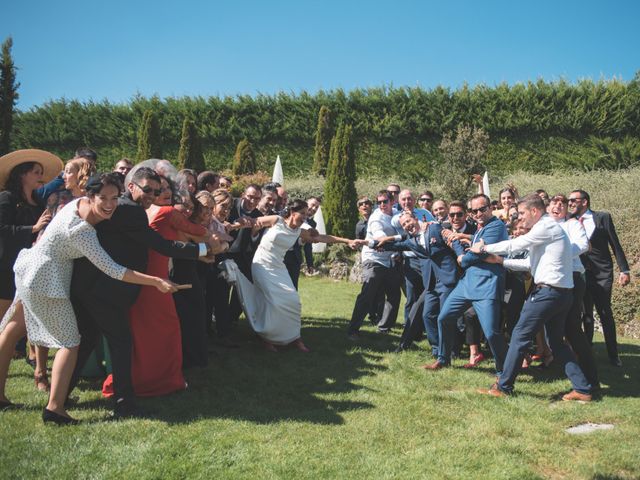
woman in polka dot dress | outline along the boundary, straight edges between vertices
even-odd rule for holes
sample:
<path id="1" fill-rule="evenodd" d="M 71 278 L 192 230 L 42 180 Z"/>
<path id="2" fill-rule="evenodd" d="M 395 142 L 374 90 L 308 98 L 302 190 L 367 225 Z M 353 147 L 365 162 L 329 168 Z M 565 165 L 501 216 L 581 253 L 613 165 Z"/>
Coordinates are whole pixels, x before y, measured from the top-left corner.
<path id="1" fill-rule="evenodd" d="M 53 362 L 51 389 L 49 401 L 43 412 L 43 421 L 59 424 L 78 423 L 67 414 L 64 405 L 71 375 L 75 366 L 80 338 L 74 313 L 69 297 L 74 258 L 86 257 L 106 274 L 123 281 L 136 284 L 153 286 L 164 293 L 177 291 L 173 283 L 158 277 L 153 277 L 130 270 L 114 262 L 100 245 L 94 227 L 99 222 L 110 219 L 116 208 L 121 186 L 118 178 L 113 173 L 91 177 L 86 187 L 87 196 L 73 201 L 63 208 L 54 218 L 39 241 L 32 248 L 21 251 L 14 266 L 18 302 L 7 313 L 0 326 L 0 410 L 14 406 L 6 397 L 4 392 L 9 364 L 16 340 L 27 332 L 31 342 L 38 345 L 59 349 Z"/>

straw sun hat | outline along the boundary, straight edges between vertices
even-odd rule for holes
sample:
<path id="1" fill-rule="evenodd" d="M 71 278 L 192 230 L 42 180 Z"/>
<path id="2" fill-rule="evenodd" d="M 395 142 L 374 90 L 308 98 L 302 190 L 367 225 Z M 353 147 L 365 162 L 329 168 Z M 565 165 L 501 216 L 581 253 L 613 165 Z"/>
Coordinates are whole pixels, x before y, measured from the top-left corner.
<path id="1" fill-rule="evenodd" d="M 64 165 L 61 159 L 52 153 L 37 149 L 24 149 L 15 151 L 0 157 L 0 190 L 3 190 L 12 169 L 18 165 L 28 162 L 37 162 L 42 165 L 44 171 L 42 180 L 46 183 L 54 179 L 63 169 Z"/>

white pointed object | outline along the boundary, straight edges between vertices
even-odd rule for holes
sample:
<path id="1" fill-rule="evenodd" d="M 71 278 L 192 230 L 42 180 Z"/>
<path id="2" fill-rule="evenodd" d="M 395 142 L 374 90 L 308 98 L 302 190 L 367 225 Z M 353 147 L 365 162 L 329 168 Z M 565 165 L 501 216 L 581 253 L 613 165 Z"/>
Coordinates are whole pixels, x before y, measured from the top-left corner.
<path id="1" fill-rule="evenodd" d="M 485 171 L 482 182 L 484 194 L 491 198 L 490 189 L 489 184 L 488 171 Z"/>
<path id="2" fill-rule="evenodd" d="M 326 227 L 322 211 L 322 207 L 320 205 L 313 218 L 316 223 L 316 230 L 322 235 L 326 234 Z M 323 253 L 326 249 L 326 243 L 312 243 L 312 253 Z"/>
<path id="3" fill-rule="evenodd" d="M 276 182 L 282 185 L 284 185 L 284 181 L 282 165 L 280 159 L 279 155 L 278 154 L 276 161 L 273 172 L 272 178 L 272 182 Z"/>

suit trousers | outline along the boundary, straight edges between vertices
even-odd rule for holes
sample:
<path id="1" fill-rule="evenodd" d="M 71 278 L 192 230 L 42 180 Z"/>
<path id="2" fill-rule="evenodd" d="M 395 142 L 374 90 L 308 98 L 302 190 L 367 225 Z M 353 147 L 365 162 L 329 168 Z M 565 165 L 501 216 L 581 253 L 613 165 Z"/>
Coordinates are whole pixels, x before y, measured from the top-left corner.
<path id="1" fill-rule="evenodd" d="M 130 330 L 128 310 L 131 306 L 124 306 L 86 295 L 77 298 L 72 295 L 72 303 L 77 320 L 81 339 L 76 366 L 73 373 L 69 390 L 69 394 L 74 389 L 78 382 L 82 369 L 100 340 L 100 334 L 104 335 L 107 341 L 111 355 L 114 395 L 116 402 L 120 399 L 133 400 L 135 396 L 132 381 L 132 339 Z"/>
<path id="2" fill-rule="evenodd" d="M 588 381 L 594 387 L 599 385 L 598 373 L 594 355 L 590 344 L 582 328 L 581 316 L 583 304 L 583 299 L 586 287 L 584 275 L 578 272 L 574 272 L 573 277 L 574 281 L 573 300 L 565 322 L 565 336 L 576 356 L 580 367 Z"/>
<path id="3" fill-rule="evenodd" d="M 529 348 L 536 333 L 544 326 L 555 360 L 564 370 L 566 375 L 570 380 L 575 391 L 587 394 L 591 392 L 591 386 L 576 361 L 575 355 L 563 339 L 565 331 L 565 320 L 571 308 L 573 295 L 571 291 L 545 287 L 533 291 L 526 300 L 519 319 L 513 331 L 503 370 L 498 382 L 498 388 L 503 391 L 509 393 L 513 391 L 515 381 L 521 369 L 524 357 Z"/>
<path id="4" fill-rule="evenodd" d="M 399 348 L 404 350 L 410 348 L 413 343 L 423 331 L 427 333 L 427 338 L 432 348 L 432 353 L 435 357 L 438 351 L 439 337 L 440 338 L 437 321 L 438 315 L 445 301 L 452 289 L 441 284 L 432 279 L 432 285 L 425 289 L 410 310 L 409 316 L 401 336 Z"/>
<path id="5" fill-rule="evenodd" d="M 356 299 L 350 323 L 348 329 L 348 334 L 353 334 L 358 332 L 367 314 L 379 295 L 386 295 L 385 307 L 382 318 L 379 323 L 379 328 L 389 328 L 395 324 L 399 308 L 400 298 L 400 289 L 401 271 L 396 267 L 387 267 L 378 263 L 372 262 L 365 262 L 363 265 L 363 274 L 364 282 L 360 293 Z"/>
<path id="6" fill-rule="evenodd" d="M 426 286 L 423 285 L 423 281 L 420 262 L 416 257 L 404 257 L 403 270 L 405 282 L 405 291 L 406 301 L 404 311 L 404 316 L 405 326 L 409 321 L 409 317 L 411 309 L 422 293 Z"/>
<path id="7" fill-rule="evenodd" d="M 218 338 L 223 338 L 228 336 L 231 332 L 232 321 L 231 320 L 229 305 L 229 295 L 231 290 L 231 286 L 224 279 L 219 276 L 220 272 L 217 266 L 213 266 L 207 278 L 207 286 L 206 295 L 208 318 L 211 319 L 212 315 L 215 315 L 216 331 Z"/>
<path id="8" fill-rule="evenodd" d="M 613 281 L 613 276 L 606 278 L 597 278 L 592 271 L 586 270 L 586 288 L 584 306 L 584 316 L 585 332 L 590 343 L 593 341 L 594 326 L 593 311 L 594 304 L 602 325 L 608 355 L 611 360 L 618 359 L 618 351 L 616 330 L 611 305 L 611 301 Z"/>
<path id="9" fill-rule="evenodd" d="M 507 345 L 500 328 L 501 318 L 501 301 L 496 299 L 469 300 L 462 293 L 464 288 L 460 284 L 451 292 L 446 300 L 438 318 L 438 327 L 441 334 L 438 351 L 438 361 L 446 365 L 450 363 L 451 352 L 454 339 L 457 320 L 469 307 L 473 306 L 483 331 L 494 357 L 496 369 L 498 373 L 502 372 L 505 357 L 507 350 Z"/>

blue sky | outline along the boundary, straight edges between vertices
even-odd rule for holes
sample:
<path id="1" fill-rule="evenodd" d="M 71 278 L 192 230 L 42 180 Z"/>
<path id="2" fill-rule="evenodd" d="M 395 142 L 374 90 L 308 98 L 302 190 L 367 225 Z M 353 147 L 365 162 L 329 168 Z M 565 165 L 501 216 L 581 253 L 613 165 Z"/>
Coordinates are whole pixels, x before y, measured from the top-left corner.
<path id="1" fill-rule="evenodd" d="M 284 1 L 134 1 L 48 1 L 12 0 L 0 9 L 0 40 L 12 35 L 14 42 L 13 54 L 20 84 L 18 109 L 25 110 L 49 100 L 64 97 L 70 99 L 125 102 L 138 92 L 146 96 L 227 95 L 328 90 L 389 85 L 433 87 L 440 85 L 456 88 L 466 82 L 472 85 L 523 82 L 539 79 L 576 81 L 583 78 L 631 80 L 640 67 L 640 1 L 550 1 L 432 0 L 416 1 Z"/>

